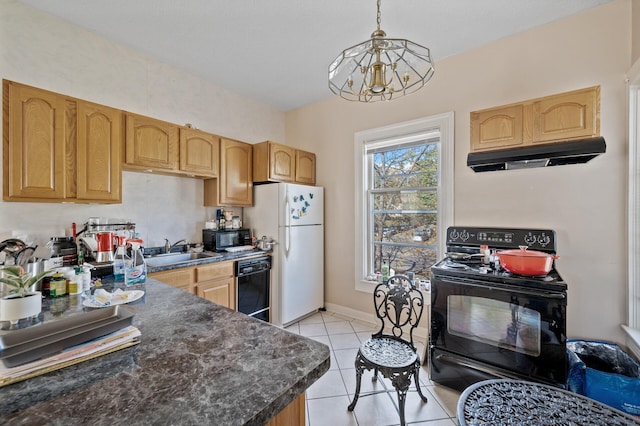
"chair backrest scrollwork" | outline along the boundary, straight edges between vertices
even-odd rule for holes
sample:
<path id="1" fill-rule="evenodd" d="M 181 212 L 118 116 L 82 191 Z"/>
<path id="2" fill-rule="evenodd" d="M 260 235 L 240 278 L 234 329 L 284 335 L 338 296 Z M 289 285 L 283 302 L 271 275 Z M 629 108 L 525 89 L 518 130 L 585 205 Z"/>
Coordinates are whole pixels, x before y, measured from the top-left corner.
<path id="1" fill-rule="evenodd" d="M 422 315 L 424 304 L 423 294 L 416 288 L 409 278 L 403 275 L 394 275 L 385 283 L 378 284 L 375 289 L 373 296 L 376 315 L 381 323 L 381 327 L 379 331 L 373 334 L 373 337 L 389 337 L 404 341 L 410 344 L 415 351 L 415 346 L 413 342 L 413 332 L 418 325 Z"/>

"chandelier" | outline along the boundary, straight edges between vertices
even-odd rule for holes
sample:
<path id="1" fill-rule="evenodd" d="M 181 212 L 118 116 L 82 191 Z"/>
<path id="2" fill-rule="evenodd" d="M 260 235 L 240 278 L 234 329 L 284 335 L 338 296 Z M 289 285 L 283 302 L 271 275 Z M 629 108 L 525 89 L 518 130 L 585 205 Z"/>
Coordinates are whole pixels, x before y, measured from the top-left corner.
<path id="1" fill-rule="evenodd" d="M 376 102 L 382 100 L 391 100 L 412 93 L 424 86 L 434 73 L 434 69 L 429 49 L 405 39 L 387 38 L 385 32 L 380 29 L 380 0 L 377 0 L 377 29 L 372 34 L 370 39 L 345 50 L 329 65 L 329 87 L 333 93 L 351 101 L 368 102 Z"/>

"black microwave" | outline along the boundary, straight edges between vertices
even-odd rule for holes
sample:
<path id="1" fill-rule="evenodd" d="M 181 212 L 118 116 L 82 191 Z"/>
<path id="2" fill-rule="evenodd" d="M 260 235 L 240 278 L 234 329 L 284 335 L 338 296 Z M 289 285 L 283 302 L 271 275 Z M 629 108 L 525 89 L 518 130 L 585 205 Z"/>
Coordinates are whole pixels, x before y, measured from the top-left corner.
<path id="1" fill-rule="evenodd" d="M 204 250 L 221 252 L 230 247 L 249 245 L 251 245 L 251 233 L 250 229 L 241 228 L 239 229 L 219 230 L 209 229 L 202 229 Z"/>

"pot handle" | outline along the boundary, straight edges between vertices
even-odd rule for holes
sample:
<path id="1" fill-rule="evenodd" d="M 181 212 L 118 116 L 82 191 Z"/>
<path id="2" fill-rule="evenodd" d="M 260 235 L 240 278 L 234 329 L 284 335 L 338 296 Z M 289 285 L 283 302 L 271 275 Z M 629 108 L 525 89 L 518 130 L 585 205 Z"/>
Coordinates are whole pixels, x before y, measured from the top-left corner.
<path id="1" fill-rule="evenodd" d="M 525 251 L 528 249 L 528 246 L 522 245 L 518 247 L 520 248 L 519 249 L 524 252 Z"/>

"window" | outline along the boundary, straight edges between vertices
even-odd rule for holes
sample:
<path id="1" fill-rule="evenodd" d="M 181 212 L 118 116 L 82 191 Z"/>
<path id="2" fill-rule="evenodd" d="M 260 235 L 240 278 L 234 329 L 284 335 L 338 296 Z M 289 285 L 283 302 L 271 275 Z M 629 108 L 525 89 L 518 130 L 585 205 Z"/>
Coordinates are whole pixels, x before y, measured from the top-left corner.
<path id="1" fill-rule="evenodd" d="M 627 345 L 636 355 L 640 357 L 640 264 L 638 260 L 640 255 L 640 61 L 636 61 L 630 73 L 629 88 L 629 147 L 628 214 L 628 275 L 629 285 L 628 326 L 624 328 L 628 334 Z"/>
<path id="2" fill-rule="evenodd" d="M 382 269 L 382 263 L 386 262 L 397 273 L 414 272 L 417 278 L 426 279 L 430 278 L 430 268 L 444 253 L 444 239 L 440 237 L 452 223 L 453 209 L 453 113 L 437 116 L 361 132 L 355 134 L 356 166 L 356 265 L 355 272 L 356 288 L 365 291 L 372 291 L 371 281 L 366 279 Z"/>

